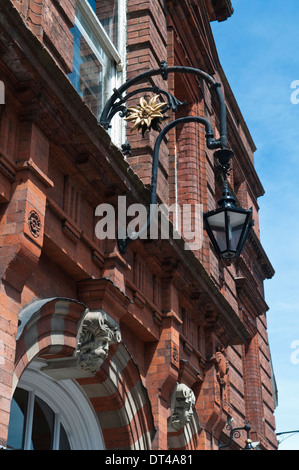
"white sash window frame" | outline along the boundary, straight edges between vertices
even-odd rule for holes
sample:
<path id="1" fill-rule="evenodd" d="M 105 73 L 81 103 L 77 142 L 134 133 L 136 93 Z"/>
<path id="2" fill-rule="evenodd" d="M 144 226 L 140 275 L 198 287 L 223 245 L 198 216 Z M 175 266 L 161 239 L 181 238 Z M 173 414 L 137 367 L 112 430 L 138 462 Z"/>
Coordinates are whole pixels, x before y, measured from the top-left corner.
<path id="1" fill-rule="evenodd" d="M 76 10 L 75 25 L 78 29 L 86 41 L 89 47 L 101 65 L 102 69 L 102 94 L 101 99 L 103 106 L 111 95 L 114 88 L 117 88 L 126 81 L 126 66 L 127 22 L 126 14 L 127 0 L 118 0 L 118 19 L 117 48 L 113 43 L 106 31 L 87 0 L 77 0 L 76 5 Z M 109 132 L 113 143 L 119 147 L 125 141 L 125 122 L 116 115 L 113 128 Z M 99 120 L 100 116 L 95 116 Z"/>
<path id="2" fill-rule="evenodd" d="M 63 380 L 58 382 L 41 372 L 41 369 L 46 366 L 46 362 L 38 359 L 31 362 L 23 374 L 18 384 L 18 387 L 27 391 L 29 395 L 25 414 L 26 413 L 23 450 L 31 450 L 31 437 L 33 422 L 34 401 L 36 396 L 42 399 L 51 409 L 55 414 L 52 450 L 59 450 L 60 427 L 61 423 L 66 433 L 70 446 L 71 450 L 104 450 L 105 446 L 101 428 L 94 410 L 90 402 L 78 384 L 74 381 L 69 379 Z"/>

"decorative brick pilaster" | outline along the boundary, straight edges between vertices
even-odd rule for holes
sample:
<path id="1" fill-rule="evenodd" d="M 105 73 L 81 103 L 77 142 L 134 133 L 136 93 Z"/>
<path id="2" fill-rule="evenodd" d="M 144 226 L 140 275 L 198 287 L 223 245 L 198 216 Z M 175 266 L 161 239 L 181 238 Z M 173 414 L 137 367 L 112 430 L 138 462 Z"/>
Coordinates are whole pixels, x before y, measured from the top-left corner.
<path id="1" fill-rule="evenodd" d="M 174 387 L 178 380 L 180 369 L 179 344 L 179 332 L 178 328 L 182 323 L 177 313 L 178 303 L 177 292 L 170 279 L 164 279 L 163 290 L 163 315 L 161 323 L 161 332 L 159 342 L 148 345 L 146 356 L 150 360 L 146 381 L 146 385 L 149 395 L 152 407 L 157 432 L 153 444 L 153 449 L 167 449 L 167 421 L 170 411 L 170 400 Z"/>
<path id="2" fill-rule="evenodd" d="M 246 403 L 246 417 L 248 421 L 250 421 L 252 429 L 251 434 L 251 439 L 255 441 L 260 441 L 265 432 L 264 427 L 264 420 L 263 399 L 262 392 L 261 369 L 259 358 L 259 351 L 258 336 L 257 334 L 249 341 L 248 341 L 244 348 L 245 352 L 243 360 Z"/>
<path id="3" fill-rule="evenodd" d="M 5 283 L 9 284 L 20 293 L 26 281 L 31 275 L 39 260 L 43 244 L 43 235 L 46 204 L 46 188 L 53 185 L 46 175 L 49 147 L 47 139 L 33 122 L 26 121 L 20 125 L 20 143 L 18 151 L 18 162 L 16 166 L 16 174 L 15 181 L 12 186 L 12 195 L 11 200 L 7 206 L 2 206 L 1 230 L 0 267 L 1 277 Z"/>

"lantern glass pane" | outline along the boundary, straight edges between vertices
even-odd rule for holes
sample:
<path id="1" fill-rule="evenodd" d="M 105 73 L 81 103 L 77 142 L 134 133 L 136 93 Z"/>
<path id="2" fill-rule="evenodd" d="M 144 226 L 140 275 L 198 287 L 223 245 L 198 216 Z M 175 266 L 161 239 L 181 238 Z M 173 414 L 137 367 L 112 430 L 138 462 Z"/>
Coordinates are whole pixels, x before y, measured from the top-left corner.
<path id="1" fill-rule="evenodd" d="M 248 210 L 240 209 L 234 206 L 226 206 L 214 211 L 209 212 L 204 214 L 205 227 L 218 255 L 223 258 L 231 259 L 239 256 L 248 237 L 252 226 L 252 209 Z"/>
<path id="2" fill-rule="evenodd" d="M 243 230 L 245 223 L 246 225 L 247 213 L 243 213 L 228 211 L 227 215 L 228 217 L 228 233 L 229 245 L 229 249 L 233 251 L 237 251 L 238 246 Z"/>
<path id="3" fill-rule="evenodd" d="M 221 252 L 226 250 L 226 246 L 227 240 L 226 242 L 225 220 L 225 212 L 223 211 L 218 213 L 217 213 L 208 217 L 208 221 L 211 230 Z"/>

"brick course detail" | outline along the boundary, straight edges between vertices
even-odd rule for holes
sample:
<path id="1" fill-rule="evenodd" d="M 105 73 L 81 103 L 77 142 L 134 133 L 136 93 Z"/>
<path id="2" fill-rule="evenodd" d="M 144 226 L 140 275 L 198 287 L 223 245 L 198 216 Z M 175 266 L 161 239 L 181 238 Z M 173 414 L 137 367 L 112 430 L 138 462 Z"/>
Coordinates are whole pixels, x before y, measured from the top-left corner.
<path id="1" fill-rule="evenodd" d="M 98 240 L 95 234 L 95 208 L 102 203 L 112 204 L 116 209 L 118 196 L 127 195 L 127 203 L 148 203 L 151 178 L 152 153 L 157 135 L 154 130 L 144 136 L 126 129 L 132 152 L 125 157 L 98 122 L 97 109 L 88 107 L 67 78 L 73 67 L 73 37 L 71 30 L 75 21 L 76 0 L 0 0 L 0 79 L 5 85 L 5 106 L 0 105 L 0 298 L 0 444 L 6 446 L 12 397 L 24 370 L 36 359 L 70 358 L 75 351 L 78 328 L 85 309 L 101 309 L 119 325 L 122 341 L 110 347 L 109 355 L 94 377 L 77 379 L 97 417 L 107 449 L 166 449 L 213 450 L 228 440 L 227 419 L 234 418 L 235 428 L 251 421 L 253 441 L 259 441 L 263 450 L 277 449 L 274 414 L 276 399 L 266 320 L 269 307 L 264 299 L 263 282 L 274 275 L 274 270 L 261 245 L 258 220 L 258 198 L 265 192 L 253 165 L 255 146 L 237 105 L 233 99 L 215 49 L 210 21 L 228 19 L 233 11 L 231 1 L 127 0 L 127 78 L 159 66 L 162 59 L 170 65 L 190 66 L 204 70 L 221 83 L 227 104 L 229 146 L 239 158 L 234 158 L 229 183 L 242 207 L 253 207 L 255 224 L 240 260 L 228 264 L 218 259 L 204 231 L 202 248 L 185 251 L 180 240 L 139 240 L 129 245 L 126 255 L 120 255 L 115 240 Z M 204 128 L 195 122 L 171 130 L 161 147 L 158 181 L 158 201 L 165 204 L 201 204 L 204 211 L 214 209 L 222 191 L 212 152 L 206 148 Z M 194 77 L 172 74 L 165 80 L 159 76 L 152 81 L 187 103 L 175 114 L 169 109 L 167 122 L 184 115 L 199 115 L 211 120 L 215 134 L 219 136 L 217 105 L 206 84 Z M 196 400 L 191 421 L 180 433 L 170 429 L 171 395 L 177 383 L 183 383 L 193 391 Z M 112 13 L 97 0 L 96 13 L 106 28 Z M 116 44 L 115 16 L 108 32 Z M 244 447 L 245 435 L 231 446 L 236 449 Z M 98 71 L 94 69 L 89 83 L 96 87 Z M 226 370 L 219 369 L 219 356 Z"/>

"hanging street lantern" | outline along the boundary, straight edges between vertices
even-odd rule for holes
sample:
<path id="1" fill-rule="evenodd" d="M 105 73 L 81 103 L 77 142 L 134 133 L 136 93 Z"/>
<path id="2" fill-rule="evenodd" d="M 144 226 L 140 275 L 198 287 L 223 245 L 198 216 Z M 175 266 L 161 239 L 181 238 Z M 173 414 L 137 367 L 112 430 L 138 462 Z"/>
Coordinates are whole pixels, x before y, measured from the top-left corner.
<path id="1" fill-rule="evenodd" d="M 229 190 L 227 177 L 229 170 L 229 162 L 233 152 L 227 149 L 223 149 L 215 152 L 215 158 L 219 161 L 219 166 L 224 178 L 222 197 L 218 201 L 219 208 L 203 214 L 204 226 L 215 249 L 218 256 L 225 259 L 230 259 L 239 257 L 252 227 L 254 223 L 253 218 L 252 209 L 243 209 L 235 206 L 236 200 L 231 194 Z"/>
<path id="2" fill-rule="evenodd" d="M 159 161 L 159 150 L 163 139 L 170 130 L 177 126 L 185 123 L 196 122 L 204 126 L 206 131 L 205 135 L 207 148 L 211 150 L 217 150 L 214 154 L 223 176 L 223 194 L 218 202 L 219 208 L 204 214 L 204 226 L 218 256 L 229 260 L 239 257 L 253 225 L 252 209 L 246 210 L 236 206 L 236 200 L 229 191 L 227 178 L 233 153 L 227 148 L 228 140 L 227 135 L 226 106 L 220 83 L 204 71 L 190 67 L 180 66 L 169 67 L 165 61 L 161 61 L 159 69 L 149 70 L 130 79 L 113 92 L 112 96 L 108 100 L 102 112 L 99 123 L 107 130 L 111 127 L 111 121 L 117 113 L 128 121 L 133 122 L 133 129 L 141 130 L 143 135 L 152 129 L 160 133 L 155 142 L 153 157 L 150 202 L 152 207 L 156 204 L 157 196 L 157 184 Z M 146 82 L 154 76 L 159 75 L 166 81 L 169 73 L 190 74 L 206 81 L 210 88 L 211 92 L 215 93 L 218 100 L 219 108 L 220 138 L 215 138 L 212 123 L 202 116 L 187 116 L 176 119 L 168 124 L 161 130 L 160 125 L 166 118 L 163 114 L 171 108 L 174 113 L 186 102 L 181 102 L 168 91 L 157 86 L 149 85 L 135 88 L 137 84 Z M 153 215 L 153 211 L 148 211 L 148 221 L 139 231 L 127 236 L 122 236 L 118 233 L 117 240 L 118 248 L 121 254 L 125 254 L 129 243 L 141 237 L 151 226 Z M 126 106 L 126 101 L 141 92 L 152 92 L 156 95 L 148 102 L 142 97 L 137 105 L 130 107 Z M 122 147 L 124 155 L 130 154 L 130 145 L 127 141 Z M 126 93 L 131 87 L 135 87 L 133 91 Z M 163 95 L 167 100 L 159 102 Z"/>

